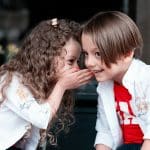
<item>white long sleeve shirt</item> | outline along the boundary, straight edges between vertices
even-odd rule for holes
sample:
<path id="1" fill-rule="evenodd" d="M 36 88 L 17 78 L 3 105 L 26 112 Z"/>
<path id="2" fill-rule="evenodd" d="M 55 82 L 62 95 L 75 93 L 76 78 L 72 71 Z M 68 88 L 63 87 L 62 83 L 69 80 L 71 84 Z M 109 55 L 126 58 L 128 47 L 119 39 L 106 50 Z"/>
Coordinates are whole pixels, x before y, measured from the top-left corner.
<path id="1" fill-rule="evenodd" d="M 26 86 L 22 85 L 19 79 L 16 75 L 14 75 L 9 87 L 7 88 L 6 95 L 6 99 L 0 106 L 0 150 L 4 150 L 10 147 L 20 140 L 27 131 L 31 123 L 33 127 L 31 133 L 31 137 L 27 142 L 23 149 L 26 150 L 35 150 L 38 144 L 38 141 L 40 137 L 39 134 L 39 129 L 46 129 L 49 121 L 50 121 L 51 117 L 51 109 L 49 104 L 48 103 L 40 104 L 37 102 L 31 93 Z M 2 95 L 2 93 L 1 92 L 0 95 L 0 99 Z"/>
<path id="2" fill-rule="evenodd" d="M 140 126 L 142 130 L 144 135 L 143 139 L 150 139 L 150 65 L 148 65 L 141 61 L 134 58 L 128 70 L 124 76 L 123 79 L 123 86 L 127 88 L 129 92 L 132 96 L 132 101 L 131 99 L 130 104 L 134 114 L 136 115 L 136 121 Z M 96 127 L 97 133 L 95 141 L 95 145 L 98 144 L 102 144 L 106 145 L 114 150 L 122 143 L 122 135 L 117 115 L 115 106 L 114 91 L 113 92 L 114 82 L 110 80 L 100 83 L 99 84 L 97 88 L 98 95 L 98 109 Z"/>

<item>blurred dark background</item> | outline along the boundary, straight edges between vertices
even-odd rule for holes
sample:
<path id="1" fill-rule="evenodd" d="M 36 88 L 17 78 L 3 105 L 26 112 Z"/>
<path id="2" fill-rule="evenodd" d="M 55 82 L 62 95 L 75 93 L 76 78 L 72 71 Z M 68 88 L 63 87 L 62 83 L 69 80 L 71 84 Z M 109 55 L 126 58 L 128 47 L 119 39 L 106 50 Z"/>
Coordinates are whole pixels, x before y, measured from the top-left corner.
<path id="1" fill-rule="evenodd" d="M 7 59 L 7 54 L 14 51 L 24 37 L 26 33 L 42 20 L 48 19 L 56 17 L 59 18 L 65 18 L 72 19 L 81 23 L 82 23 L 88 19 L 96 13 L 100 11 L 111 10 L 118 10 L 126 13 L 136 22 L 140 29 L 143 35 L 144 41 L 144 51 L 142 59 L 149 64 L 150 51 L 149 53 L 150 46 L 149 42 L 150 36 L 150 22 L 148 18 L 150 17 L 150 11 L 149 7 L 150 5 L 150 1 L 146 0 L 98 0 L 94 0 L 91 2 L 84 2 L 81 5 L 81 1 L 72 1 L 68 2 L 62 1 L 41 0 L 37 1 L 33 0 L 0 0 L 0 64 L 6 63 Z M 93 81 L 86 85 L 76 90 L 76 94 L 75 95 L 76 99 L 75 108 L 75 113 L 76 122 L 71 128 L 69 134 L 61 134 L 58 138 L 58 147 L 54 147 L 47 144 L 46 149 L 57 150 L 90 150 L 94 149 L 95 130 L 96 112 L 97 99 L 96 88 L 97 83 L 93 79 Z M 79 7 L 86 5 L 92 6 L 85 8 L 86 7 L 81 8 Z"/>

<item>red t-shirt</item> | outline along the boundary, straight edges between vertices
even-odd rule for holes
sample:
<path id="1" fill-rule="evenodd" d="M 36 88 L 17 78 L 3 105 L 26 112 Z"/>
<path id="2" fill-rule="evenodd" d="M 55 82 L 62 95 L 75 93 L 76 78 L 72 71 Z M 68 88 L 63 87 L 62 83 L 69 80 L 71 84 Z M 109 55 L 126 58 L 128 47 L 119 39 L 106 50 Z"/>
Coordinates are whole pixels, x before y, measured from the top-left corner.
<path id="1" fill-rule="evenodd" d="M 143 134 L 136 120 L 136 117 L 132 110 L 131 105 L 130 107 L 130 102 L 132 98 L 131 94 L 128 91 L 125 87 L 115 82 L 114 87 L 114 93 L 116 104 L 116 110 L 119 117 L 122 130 L 123 135 L 124 143 L 142 143 L 143 141 Z"/>

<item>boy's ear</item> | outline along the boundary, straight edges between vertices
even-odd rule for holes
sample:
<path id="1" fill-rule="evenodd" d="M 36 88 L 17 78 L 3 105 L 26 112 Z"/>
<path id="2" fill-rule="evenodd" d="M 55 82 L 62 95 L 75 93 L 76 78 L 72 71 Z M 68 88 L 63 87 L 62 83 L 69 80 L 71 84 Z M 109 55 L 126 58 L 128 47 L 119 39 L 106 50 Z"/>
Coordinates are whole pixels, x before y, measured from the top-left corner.
<path id="1" fill-rule="evenodd" d="M 134 56 L 134 52 L 135 51 L 131 50 L 125 54 L 125 57 L 129 57 L 132 58 Z"/>
<path id="2" fill-rule="evenodd" d="M 130 51 L 126 53 L 123 57 L 123 59 L 126 63 L 127 62 L 131 61 L 134 55 L 134 51 L 130 50 Z"/>

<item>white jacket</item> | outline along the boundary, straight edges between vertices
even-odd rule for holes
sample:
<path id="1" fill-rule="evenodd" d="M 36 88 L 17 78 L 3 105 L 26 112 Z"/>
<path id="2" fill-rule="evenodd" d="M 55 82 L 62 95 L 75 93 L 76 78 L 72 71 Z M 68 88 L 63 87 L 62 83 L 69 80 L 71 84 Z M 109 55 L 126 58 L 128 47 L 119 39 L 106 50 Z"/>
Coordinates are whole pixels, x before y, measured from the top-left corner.
<path id="1" fill-rule="evenodd" d="M 133 112 L 136 116 L 136 121 L 140 126 L 144 134 L 143 140 L 144 139 L 150 139 L 150 66 L 137 59 L 133 59 L 133 60 L 128 70 L 124 76 L 123 79 L 123 85 L 128 89 L 130 94 L 132 95 L 132 99 L 130 102 Z M 97 89 L 98 95 L 98 104 L 97 109 L 98 109 L 96 125 L 97 135 L 96 134 L 95 144 L 103 144 L 108 146 L 114 150 L 122 143 L 122 135 L 121 130 L 116 112 L 113 87 L 114 86 L 114 82 L 109 80 L 109 81 L 99 83 Z"/>
<path id="2" fill-rule="evenodd" d="M 49 121 L 51 117 L 51 109 L 49 104 L 47 103 L 41 104 L 37 103 L 37 102 L 31 93 L 28 89 L 28 88 L 21 84 L 18 77 L 14 75 L 11 83 L 6 92 L 6 99 L 0 106 L 0 150 L 4 150 L 10 147 L 23 137 L 24 134 L 30 129 L 31 125 L 31 123 L 33 127 L 31 131 L 31 136 L 30 138 L 23 147 L 24 150 L 35 150 L 38 144 L 39 138 L 40 138 L 39 133 L 39 129 L 46 129 Z M 3 77 L 0 82 L 1 83 L 0 87 L 1 89 L 2 84 L 2 80 L 6 77 Z M 0 92 L 0 99 L 2 95 Z"/>

